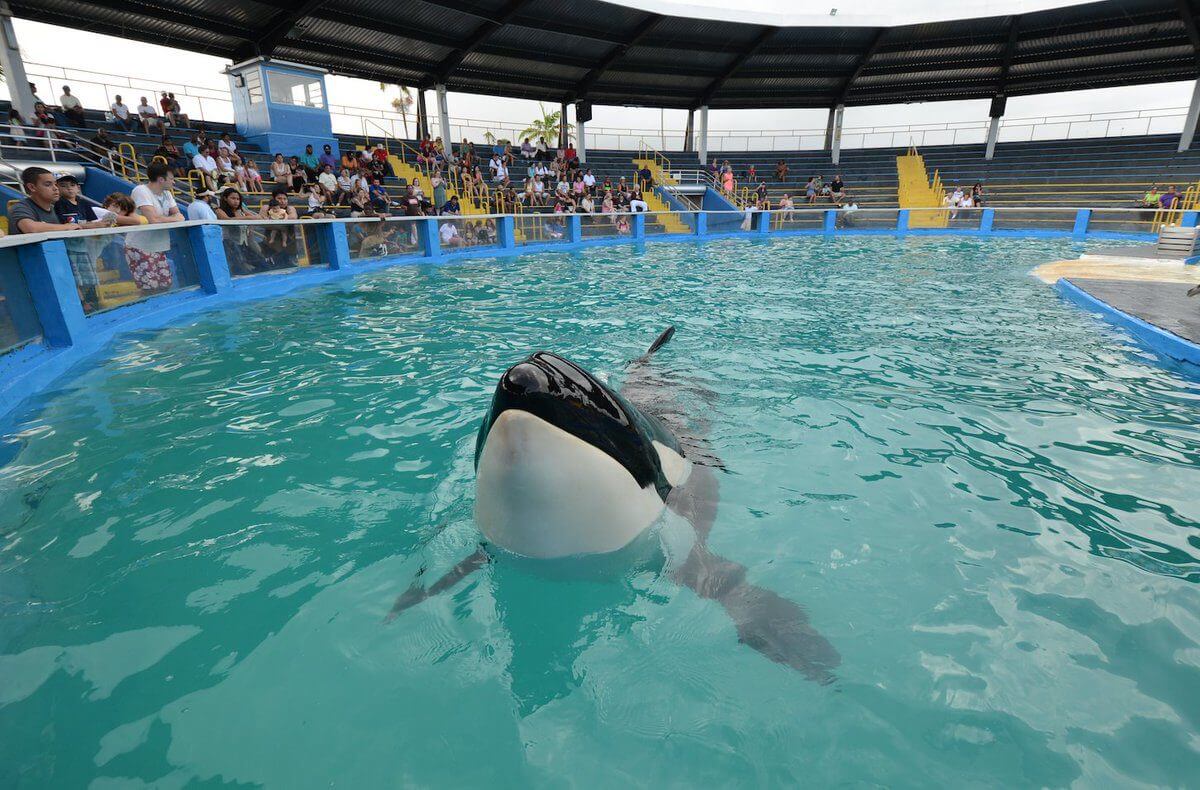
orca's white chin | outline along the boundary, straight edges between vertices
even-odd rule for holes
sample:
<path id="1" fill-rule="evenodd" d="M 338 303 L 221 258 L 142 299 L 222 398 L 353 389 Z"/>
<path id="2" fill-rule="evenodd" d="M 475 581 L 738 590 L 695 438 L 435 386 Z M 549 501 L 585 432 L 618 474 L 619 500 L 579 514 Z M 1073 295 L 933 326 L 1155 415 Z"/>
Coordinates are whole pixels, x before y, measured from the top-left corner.
<path id="1" fill-rule="evenodd" d="M 491 427 L 478 464 L 475 509 L 476 522 L 488 540 L 507 550 L 527 557 L 546 558 L 612 552 L 625 546 L 656 520 L 665 505 L 654 486 L 642 488 L 620 463 L 592 445 L 526 411 L 510 409 L 500 414 Z"/>

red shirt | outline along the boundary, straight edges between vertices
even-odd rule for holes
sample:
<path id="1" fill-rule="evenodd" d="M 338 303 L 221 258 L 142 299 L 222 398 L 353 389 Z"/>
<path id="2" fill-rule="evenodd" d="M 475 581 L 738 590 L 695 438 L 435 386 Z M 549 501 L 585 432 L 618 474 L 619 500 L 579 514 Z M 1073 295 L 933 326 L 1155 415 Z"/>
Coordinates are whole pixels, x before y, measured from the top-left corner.
<path id="1" fill-rule="evenodd" d="M 388 152 L 385 149 L 379 148 L 372 150 L 372 157 L 377 160 L 382 162 L 386 162 L 388 156 Z"/>
<path id="2" fill-rule="evenodd" d="M 161 108 L 164 115 L 169 113 L 172 105 L 171 99 L 167 97 L 162 97 L 159 102 Z"/>
<path id="3" fill-rule="evenodd" d="M 564 152 L 565 159 L 569 161 L 577 158 L 576 150 L 572 147 L 567 147 Z"/>

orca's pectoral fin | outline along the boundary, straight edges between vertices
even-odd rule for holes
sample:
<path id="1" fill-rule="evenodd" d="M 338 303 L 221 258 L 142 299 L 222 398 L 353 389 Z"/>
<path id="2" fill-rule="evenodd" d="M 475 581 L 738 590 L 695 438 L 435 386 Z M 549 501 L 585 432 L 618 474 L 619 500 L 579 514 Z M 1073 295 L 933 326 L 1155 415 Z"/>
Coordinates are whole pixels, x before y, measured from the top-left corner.
<path id="1" fill-rule="evenodd" d="M 1196 285 L 1187 291 L 1187 296 L 1191 297 L 1194 296 L 1200 295 L 1200 285 Z"/>
<path id="2" fill-rule="evenodd" d="M 426 570 L 424 566 L 420 568 L 412 585 L 396 599 L 384 622 L 389 623 L 403 611 L 419 603 L 452 587 L 460 581 L 491 561 L 491 556 L 481 543 L 475 552 L 462 560 L 428 588 L 421 585 L 420 580 Z"/>
<path id="3" fill-rule="evenodd" d="M 720 602 L 733 621 L 740 641 L 756 650 L 772 661 L 792 667 L 810 679 L 825 685 L 836 680 L 833 671 L 840 663 L 840 655 L 830 642 L 812 627 L 807 614 L 802 607 L 770 590 L 746 582 L 744 566 L 713 554 L 702 544 L 697 544 L 683 565 L 673 575 L 676 581 L 689 587 L 701 596 Z"/>

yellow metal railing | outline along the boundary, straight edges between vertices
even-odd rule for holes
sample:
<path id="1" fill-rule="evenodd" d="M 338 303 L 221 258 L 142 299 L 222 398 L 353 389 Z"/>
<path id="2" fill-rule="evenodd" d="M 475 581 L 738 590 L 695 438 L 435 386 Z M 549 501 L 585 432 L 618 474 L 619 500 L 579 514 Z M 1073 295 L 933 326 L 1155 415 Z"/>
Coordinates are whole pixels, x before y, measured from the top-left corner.
<path id="1" fill-rule="evenodd" d="M 899 208 L 909 209 L 909 226 L 921 228 L 943 228 L 947 226 L 950 212 L 944 208 L 944 188 L 939 171 L 935 170 L 933 178 L 929 179 L 923 158 L 913 146 L 905 154 L 896 158 L 898 180 L 897 195 Z"/>
<path id="2" fill-rule="evenodd" d="M 127 181 L 136 182 L 141 180 L 140 168 L 136 150 L 130 142 L 123 142 L 117 145 L 117 155 L 113 163 L 114 169 L 119 169 L 123 179 Z"/>
<path id="3" fill-rule="evenodd" d="M 1200 182 L 1188 187 L 1172 208 L 1168 209 L 1160 207 L 1156 211 L 1151 224 L 1151 232 L 1157 232 L 1163 227 L 1177 226 L 1181 224 L 1185 212 L 1196 210 L 1197 202 L 1200 202 Z"/>

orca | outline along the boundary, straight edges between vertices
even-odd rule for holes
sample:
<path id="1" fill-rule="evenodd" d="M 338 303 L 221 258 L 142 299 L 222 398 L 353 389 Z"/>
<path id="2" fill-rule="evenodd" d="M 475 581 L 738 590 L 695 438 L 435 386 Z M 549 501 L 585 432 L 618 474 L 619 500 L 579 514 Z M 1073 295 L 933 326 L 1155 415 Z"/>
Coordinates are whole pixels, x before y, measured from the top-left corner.
<path id="1" fill-rule="evenodd" d="M 656 523 L 667 508 L 690 523 L 692 534 L 675 551 L 666 571 L 675 582 L 721 604 L 736 626 L 739 640 L 775 662 L 792 667 L 818 683 L 831 683 L 841 658 L 834 647 L 812 627 L 803 608 L 771 591 L 748 583 L 744 566 L 710 552 L 706 540 L 716 518 L 719 486 L 716 473 L 724 467 L 705 442 L 706 418 L 686 418 L 669 380 L 651 364 L 651 357 L 672 339 L 676 329 L 669 326 L 627 370 L 619 393 L 582 367 L 556 354 L 538 350 L 503 373 L 477 435 L 475 458 L 476 477 L 475 522 L 487 542 L 427 588 L 416 582 L 397 599 L 387 619 L 448 588 L 493 560 L 488 544 L 514 555 L 550 562 L 576 557 L 619 553 Z M 712 401 L 712 393 L 693 387 L 702 399 Z"/>

